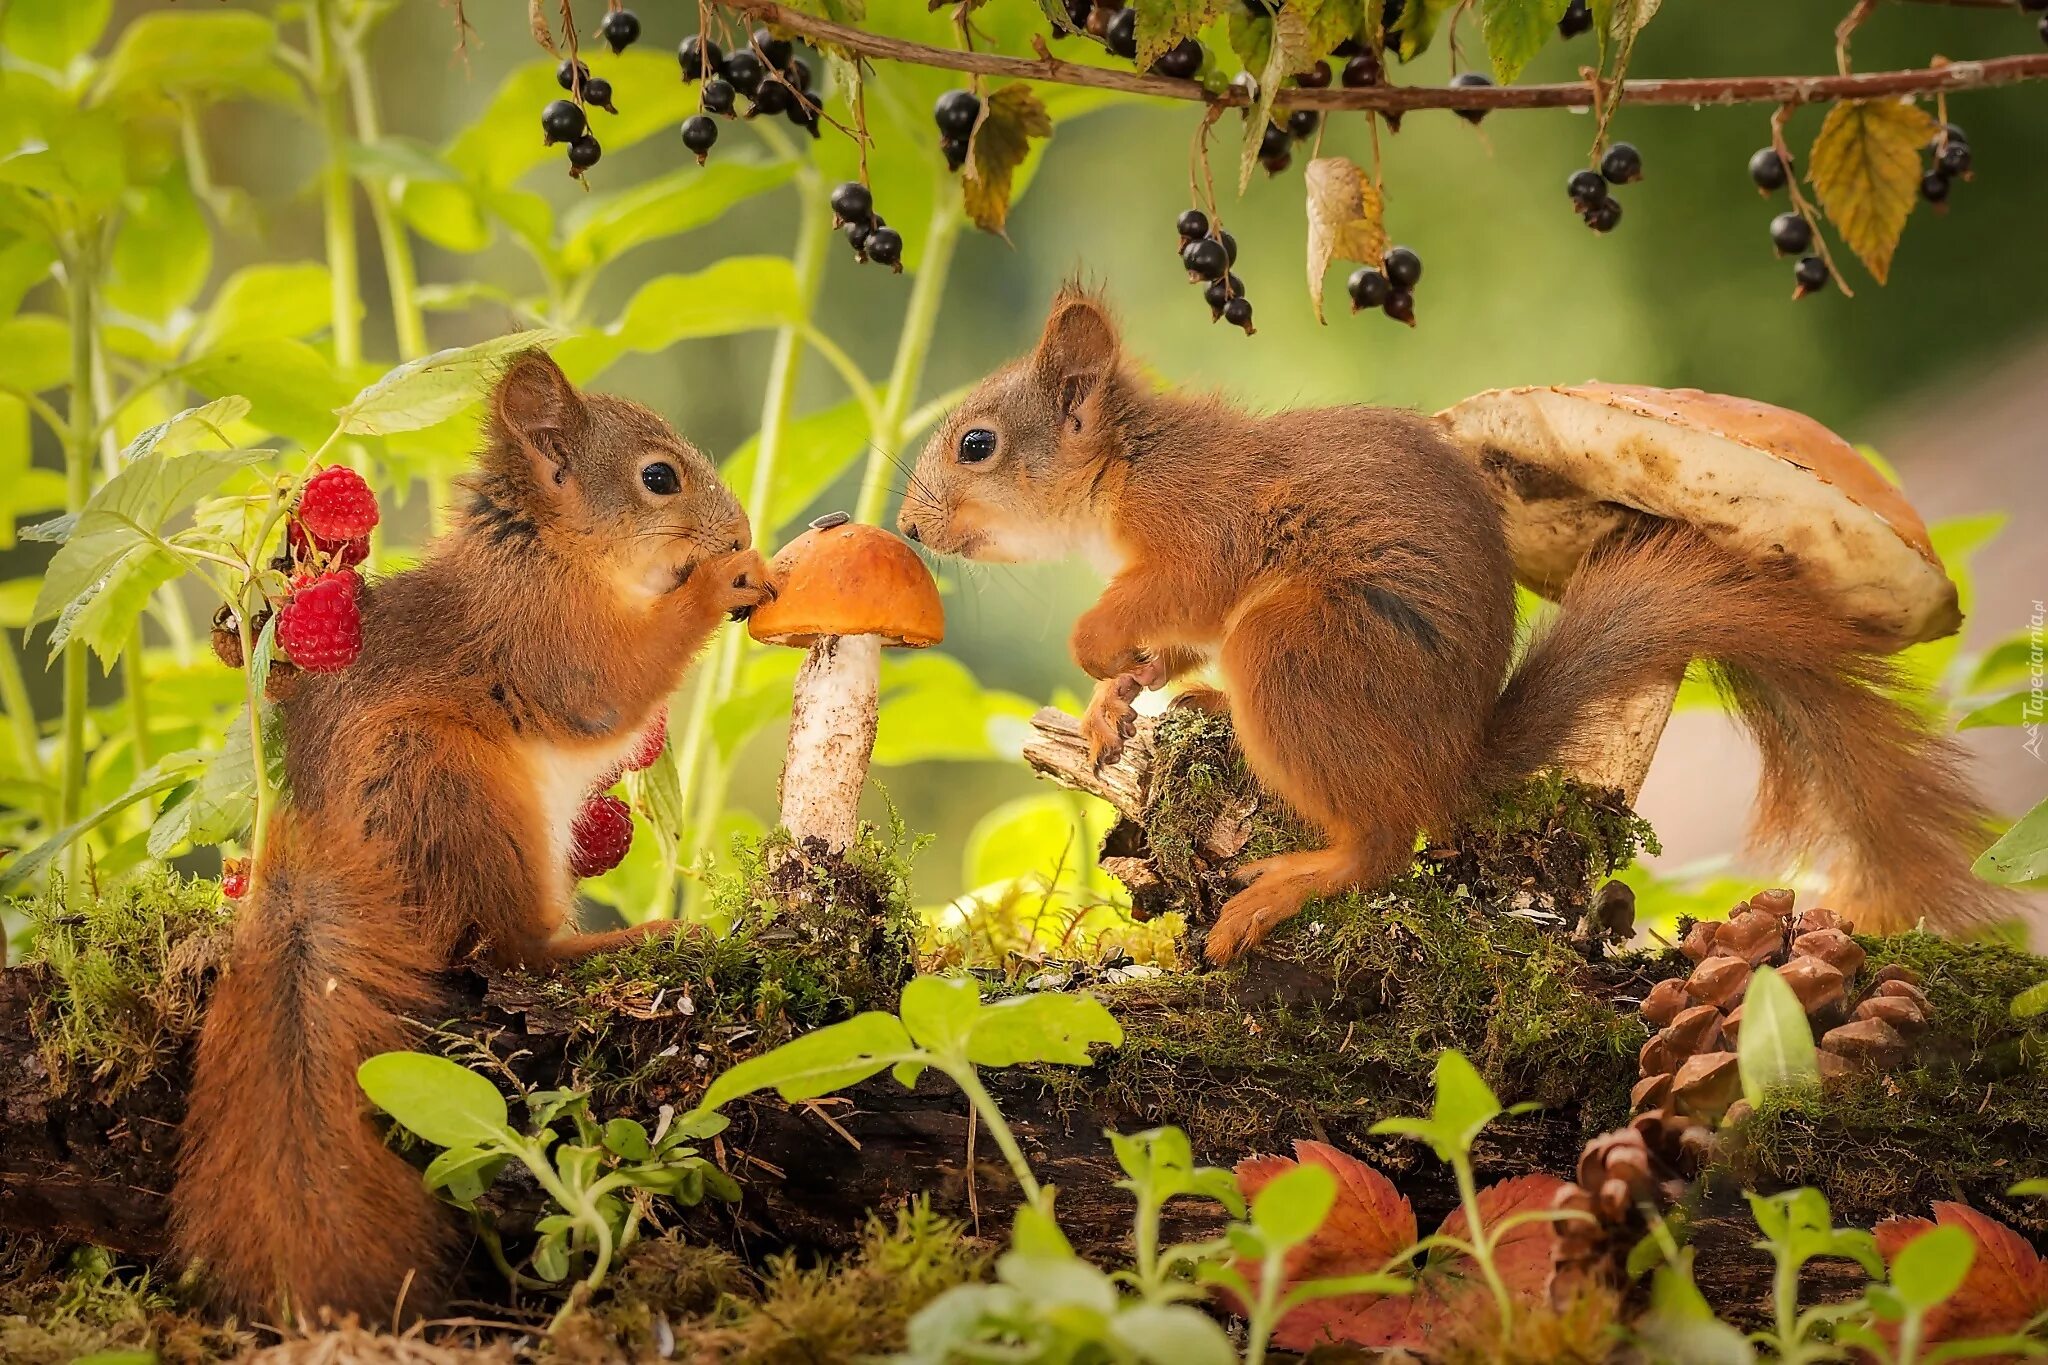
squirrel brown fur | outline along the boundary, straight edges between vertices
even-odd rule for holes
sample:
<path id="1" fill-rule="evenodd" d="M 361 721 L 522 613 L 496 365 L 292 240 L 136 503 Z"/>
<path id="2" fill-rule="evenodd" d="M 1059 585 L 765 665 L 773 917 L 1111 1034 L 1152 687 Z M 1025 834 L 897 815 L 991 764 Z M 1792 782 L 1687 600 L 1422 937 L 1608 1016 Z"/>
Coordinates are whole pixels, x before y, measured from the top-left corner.
<path id="1" fill-rule="evenodd" d="M 694 655 L 723 621 L 774 594 L 742 509 L 705 458 L 650 411 L 620 398 L 578 392 L 542 351 L 515 357 L 493 391 L 480 471 L 466 481 L 453 527 L 419 566 L 362 588 L 363 652 L 345 672 L 301 675 L 282 706 L 289 802 L 274 818 L 201 1032 L 172 1202 L 174 1240 L 223 1305 L 272 1324 L 330 1309 L 378 1320 L 431 1309 L 443 1287 L 455 1230 L 411 1165 L 385 1146 L 354 1076 L 369 1055 L 411 1045 L 440 1009 L 438 974 L 469 958 L 535 968 L 674 927 L 673 922 L 587 936 L 572 929 L 571 821 L 591 790 L 633 746 Z"/>
<path id="2" fill-rule="evenodd" d="M 1189 700 L 1228 711 L 1253 774 L 1327 835 L 1328 846 L 1251 863 L 1208 934 L 1207 955 L 1223 962 L 1256 943 L 1315 896 L 1384 883 L 1409 863 L 1417 833 L 1443 834 L 1489 794 L 1564 757 L 1602 713 L 1696 659 L 1709 660 L 1765 758 L 1755 835 L 1775 850 L 1834 854 L 1841 910 L 1867 931 L 1966 928 L 1999 914 L 2003 898 L 1968 872 L 1987 817 L 1964 775 L 1961 749 L 1887 689 L 1893 675 L 1875 645 L 1784 567 L 1748 563 L 1687 527 L 1646 517 L 1589 558 L 1565 593 L 1559 614 L 1511 667 L 1516 637 L 1512 569 L 1500 509 L 1476 468 L 1434 422 L 1410 412 L 1363 406 L 1250 414 L 1216 397 L 1158 390 L 1125 361 L 1116 325 L 1099 299 L 1069 286 L 1056 298 L 1036 350 L 990 375 L 934 432 L 911 477 L 899 526 L 934 551 L 1002 562 L 1085 555 L 1111 575 L 1105 591 L 1073 628 L 1073 657 L 1098 684 L 1082 726 L 1097 761 L 1113 758 L 1129 732 L 1134 698 L 1214 658 L 1226 687 Z"/>

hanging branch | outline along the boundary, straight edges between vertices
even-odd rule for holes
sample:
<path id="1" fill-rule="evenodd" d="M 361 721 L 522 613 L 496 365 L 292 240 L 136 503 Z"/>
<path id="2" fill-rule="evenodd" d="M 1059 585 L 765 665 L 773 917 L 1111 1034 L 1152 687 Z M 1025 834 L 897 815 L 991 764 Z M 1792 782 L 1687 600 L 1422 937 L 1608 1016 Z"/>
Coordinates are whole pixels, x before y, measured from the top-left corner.
<path id="1" fill-rule="evenodd" d="M 1891 71 L 1825 75 L 1647 79 L 1625 81 L 1625 97 L 1631 104 L 1683 105 L 1792 104 L 1975 90 L 2048 79 L 2048 52 Z M 716 5 L 798 34 L 815 45 L 831 46 L 865 57 L 988 76 L 1000 76 L 1228 106 L 1251 104 L 1246 92 L 1234 88 L 1214 95 L 1197 82 L 1066 62 L 1048 54 L 1035 58 L 943 48 L 873 33 L 803 13 L 773 0 L 712 0 Z M 1470 87 L 1392 86 L 1308 89 L 1287 86 L 1275 94 L 1274 107 L 1331 110 L 1371 110 L 1394 115 L 1422 109 L 1491 110 L 1545 108 L 1589 109 L 1590 91 L 1584 82 Z"/>

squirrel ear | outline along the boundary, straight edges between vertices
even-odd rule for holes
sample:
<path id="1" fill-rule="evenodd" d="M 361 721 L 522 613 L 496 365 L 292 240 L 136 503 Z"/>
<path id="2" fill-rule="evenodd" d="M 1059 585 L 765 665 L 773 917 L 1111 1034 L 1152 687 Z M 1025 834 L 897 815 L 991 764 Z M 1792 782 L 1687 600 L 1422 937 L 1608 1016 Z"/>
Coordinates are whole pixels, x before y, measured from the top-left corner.
<path id="1" fill-rule="evenodd" d="M 524 453 L 531 462 L 536 479 L 545 486 L 562 484 L 568 476 L 569 453 L 580 439 L 585 419 L 584 403 L 566 376 L 545 351 L 533 348 L 516 355 L 497 383 L 491 402 L 495 424 L 509 445 Z"/>
<path id="2" fill-rule="evenodd" d="M 1053 393 L 1064 415 L 1071 416 L 1116 368 L 1120 345 L 1115 325 L 1098 300 L 1081 292 L 1063 291 L 1055 300 L 1033 360 L 1040 381 Z"/>

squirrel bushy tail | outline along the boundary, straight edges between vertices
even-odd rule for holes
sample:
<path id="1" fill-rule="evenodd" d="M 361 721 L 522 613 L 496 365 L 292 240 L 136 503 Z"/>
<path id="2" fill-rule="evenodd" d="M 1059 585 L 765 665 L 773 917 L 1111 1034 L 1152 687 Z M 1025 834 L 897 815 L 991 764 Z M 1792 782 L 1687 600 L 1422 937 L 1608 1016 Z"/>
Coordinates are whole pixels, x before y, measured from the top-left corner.
<path id="1" fill-rule="evenodd" d="M 1692 659 L 1704 659 L 1762 753 L 1762 770 L 1751 841 L 1763 851 L 1812 857 L 1831 867 L 1833 904 L 1864 932 L 1896 932 L 1923 920 L 1936 931 L 1955 932 L 1999 917 L 2003 896 L 1970 873 L 1970 862 L 1986 837 L 1987 814 L 1967 780 L 1962 747 L 1891 691 L 1897 672 L 1855 625 L 1834 613 L 1788 569 L 1757 566 L 1719 548 L 1690 528 L 1662 523 L 1606 547 L 1583 565 L 1562 596 L 1559 614 L 1533 640 L 1502 694 L 1487 733 L 1487 789 L 1493 789 L 1564 757 L 1588 721 L 1626 698 L 1673 676 Z"/>
<path id="2" fill-rule="evenodd" d="M 321 838 L 286 811 L 273 821 L 251 900 L 237 916 L 228 969 L 213 994 L 200 1036 L 172 1203 L 173 1237 L 223 1305 L 273 1325 L 323 1307 L 385 1321 L 401 1299 L 411 1315 L 433 1306 L 453 1229 L 411 1165 L 388 1148 L 369 1118 L 355 1070 L 369 1055 L 409 1046 L 437 1003 L 434 949 L 389 902 L 390 873 L 372 850 L 349 839 Z"/>

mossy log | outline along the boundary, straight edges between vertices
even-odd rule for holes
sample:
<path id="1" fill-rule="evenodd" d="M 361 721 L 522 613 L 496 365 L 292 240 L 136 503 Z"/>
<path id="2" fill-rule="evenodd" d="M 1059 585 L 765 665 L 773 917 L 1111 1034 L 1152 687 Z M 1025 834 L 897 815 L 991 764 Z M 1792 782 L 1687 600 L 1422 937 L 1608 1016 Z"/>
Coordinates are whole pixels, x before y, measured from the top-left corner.
<path id="1" fill-rule="evenodd" d="M 1482 1179 L 1568 1169 L 1585 1139 L 1626 1119 L 1644 1029 L 1634 1007 L 1650 986 L 1690 965 L 1674 952 L 1622 954 L 1575 930 L 1600 876 L 1629 859 L 1649 832 L 1614 796 L 1549 779 L 1512 794 L 1486 819 L 1448 837 L 1391 889 L 1319 902 L 1244 964 L 1225 972 L 1032 965 L 1099 993 L 1125 1027 L 1125 1044 L 1087 1070 L 1008 1070 L 989 1079 L 1082 1252 L 1111 1263 L 1127 1252 L 1128 1210 L 1102 1130 L 1180 1124 L 1204 1160 L 1223 1165 L 1312 1136 L 1368 1156 L 1392 1176 L 1429 1227 L 1454 1203 L 1448 1176 L 1422 1149 L 1370 1135 L 1374 1120 L 1426 1106 L 1430 1065 L 1445 1046 L 1470 1055 L 1506 1098 L 1543 1106 L 1492 1127 L 1476 1153 Z M 872 839 L 832 866 L 763 849 L 715 882 L 730 936 L 647 944 L 548 976 L 454 972 L 440 1045 L 520 1086 L 588 1085 L 600 1112 L 650 1114 L 663 1105 L 687 1106 L 729 1062 L 857 1009 L 889 1007 L 911 967 L 909 907 L 893 852 Z M 2048 1131 L 2048 1028 L 2010 1018 L 2012 995 L 2048 977 L 2048 962 L 2010 948 L 1906 936 L 1861 939 L 1873 963 L 1906 962 L 1922 973 L 1938 1025 L 1912 1066 L 1762 1112 L 1723 1136 L 1728 1168 L 1702 1183 L 1693 1231 L 1702 1285 L 1738 1317 L 1766 1302 L 1769 1275 L 1737 1196 L 1742 1185 L 1820 1184 L 1848 1222 L 1923 1211 L 1931 1198 L 1963 1198 L 2037 1234 L 2044 1221 L 2002 1193 L 2015 1178 L 2043 1173 L 2039 1135 Z M 147 1257 L 159 1252 L 188 1041 L 221 929 L 218 907 L 123 947 L 90 941 L 94 925 L 148 916 L 104 906 L 55 938 L 64 951 L 0 977 L 0 1225 L 91 1241 Z M 1015 1198 L 1008 1172 L 944 1080 L 928 1074 L 909 1092 L 883 1077 L 821 1102 L 790 1107 L 768 1097 L 737 1104 L 717 1155 L 746 1188 L 741 1204 L 692 1216 L 698 1232 L 754 1256 L 773 1249 L 843 1252 L 857 1241 L 865 1212 L 928 1193 L 937 1209 L 1000 1236 Z M 1110 778 L 1045 758 L 1072 745 L 1071 721 L 1046 717 L 1030 753 L 1041 769 L 1108 796 L 1124 815 L 1104 854 L 1147 909 L 1184 911 L 1200 931 L 1236 860 L 1297 845 L 1306 832 L 1251 782 L 1220 719 L 1180 712 L 1148 726 Z M 530 1194 L 508 1185 L 501 1213 L 515 1238 Z M 1175 1236 L 1211 1230 L 1198 1205 L 1185 1200 Z M 78 965 L 118 951 L 142 965 L 83 973 Z M 1026 972 L 990 971 L 991 989 L 1014 990 Z M 102 981 L 89 1012 L 82 978 Z"/>

